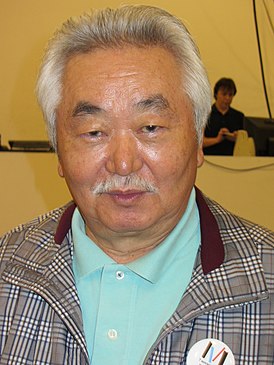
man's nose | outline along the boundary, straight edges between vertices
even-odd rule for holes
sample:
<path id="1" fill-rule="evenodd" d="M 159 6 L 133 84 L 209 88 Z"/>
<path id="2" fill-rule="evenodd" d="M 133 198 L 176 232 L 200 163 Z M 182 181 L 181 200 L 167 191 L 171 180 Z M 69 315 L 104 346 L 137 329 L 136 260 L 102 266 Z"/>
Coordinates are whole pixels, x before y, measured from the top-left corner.
<path id="1" fill-rule="evenodd" d="M 121 132 L 113 136 L 112 136 L 109 142 L 109 154 L 106 165 L 106 168 L 109 172 L 117 174 L 121 176 L 126 176 L 130 174 L 139 170 L 142 166 L 142 162 L 139 149 L 138 142 L 131 132 Z"/>

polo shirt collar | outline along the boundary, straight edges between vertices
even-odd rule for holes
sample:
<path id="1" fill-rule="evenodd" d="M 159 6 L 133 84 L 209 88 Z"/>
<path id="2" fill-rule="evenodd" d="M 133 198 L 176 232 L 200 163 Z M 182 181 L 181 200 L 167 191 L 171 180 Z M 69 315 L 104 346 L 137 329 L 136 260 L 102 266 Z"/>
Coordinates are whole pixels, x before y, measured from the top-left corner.
<path id="1" fill-rule="evenodd" d="M 200 232 L 199 217 L 195 200 L 195 190 L 193 189 L 190 196 L 187 207 L 181 219 L 164 241 L 162 242 L 154 249 L 146 255 L 132 262 L 123 265 L 145 280 L 155 283 L 161 278 L 173 261 L 181 257 L 190 258 L 197 256 L 197 250 L 200 244 Z M 84 222 L 77 208 L 74 212 L 72 220 L 72 233 L 74 245 L 74 269 L 78 278 L 82 277 L 108 264 L 118 264 L 106 254 L 86 235 Z"/>
<path id="2" fill-rule="evenodd" d="M 92 241 L 86 234 L 85 229 L 85 224 L 77 207 L 74 211 L 72 219 L 72 234 L 74 245 L 73 265 L 75 273 L 78 278 L 82 278 L 102 267 L 108 264 L 113 264 L 115 263 L 113 259 L 107 255 L 95 244 Z M 94 258 L 93 260 L 89 259 L 92 257 Z"/>
<path id="3" fill-rule="evenodd" d="M 185 255 L 191 255 L 195 249 L 194 257 L 197 253 L 197 248 L 200 244 L 200 233 L 199 220 L 195 198 L 195 190 L 193 189 L 186 209 L 182 217 L 178 223 L 166 238 L 153 250 L 146 255 L 126 265 L 141 276 L 145 277 L 150 281 L 154 283 L 158 281 L 174 260 L 182 255 L 182 252 L 185 251 Z M 192 242 L 194 235 L 198 242 L 197 245 L 190 245 L 194 247 L 189 247 L 189 243 Z"/>
<path id="4" fill-rule="evenodd" d="M 195 186 L 196 196 L 196 202 L 198 207 L 200 219 L 201 239 L 201 260 L 202 268 L 205 275 L 212 271 L 216 269 L 223 263 L 224 259 L 224 248 L 222 240 L 220 234 L 217 222 L 214 216 L 210 210 L 200 190 Z M 56 244 L 60 245 L 62 243 L 71 227 L 71 223 L 72 217 L 76 206 L 73 202 L 65 211 L 61 217 L 55 234 L 55 240 Z"/>

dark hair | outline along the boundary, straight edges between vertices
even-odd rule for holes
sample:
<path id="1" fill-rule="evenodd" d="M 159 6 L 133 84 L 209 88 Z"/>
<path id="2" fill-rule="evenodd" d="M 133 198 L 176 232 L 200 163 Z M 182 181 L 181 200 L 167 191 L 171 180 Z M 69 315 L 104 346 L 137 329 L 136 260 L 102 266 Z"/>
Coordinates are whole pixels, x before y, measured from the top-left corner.
<path id="1" fill-rule="evenodd" d="M 217 81 L 214 87 L 214 97 L 216 100 L 216 96 L 217 94 L 219 89 L 222 88 L 228 91 L 232 91 L 234 96 L 236 94 L 237 90 L 236 86 L 233 80 L 229 78 L 221 78 L 221 79 Z"/>

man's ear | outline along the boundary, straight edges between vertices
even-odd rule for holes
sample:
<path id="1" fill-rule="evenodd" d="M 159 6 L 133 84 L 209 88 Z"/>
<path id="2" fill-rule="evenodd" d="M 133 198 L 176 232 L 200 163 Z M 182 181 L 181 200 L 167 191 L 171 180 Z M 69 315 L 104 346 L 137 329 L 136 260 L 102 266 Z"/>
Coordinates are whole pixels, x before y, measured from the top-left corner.
<path id="1" fill-rule="evenodd" d="M 197 153 L 197 167 L 201 167 L 204 161 L 204 155 L 203 151 L 202 142 L 198 148 Z"/>
<path id="2" fill-rule="evenodd" d="M 61 163 L 60 164 L 60 160 L 58 160 L 58 172 L 59 176 L 63 178 L 64 176 L 64 175 Z"/>

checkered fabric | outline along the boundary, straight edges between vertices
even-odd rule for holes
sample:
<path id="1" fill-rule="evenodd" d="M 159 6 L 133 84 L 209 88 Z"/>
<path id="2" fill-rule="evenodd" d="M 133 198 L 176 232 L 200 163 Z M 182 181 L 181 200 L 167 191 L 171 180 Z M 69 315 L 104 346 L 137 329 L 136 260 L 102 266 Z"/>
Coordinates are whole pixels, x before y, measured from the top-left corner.
<path id="1" fill-rule="evenodd" d="M 273 265 L 274 257 L 274 234 L 265 229 L 232 215 L 216 203 L 206 198 L 201 199 L 216 221 L 225 252 L 225 258 L 223 263 L 206 274 L 201 259 L 201 249 L 198 254 L 191 281 L 175 313 L 161 331 L 157 340 L 148 354 L 144 364 L 149 365 L 185 365 L 189 350 L 197 341 L 207 338 L 219 339 L 229 346 L 235 357 L 235 365 L 274 365 L 274 303 L 273 299 L 274 279 Z M 80 307 L 72 270 L 73 247 L 69 225 L 65 237 L 60 245 L 55 244 L 54 236 L 61 217 L 68 207 L 64 206 L 40 217 L 25 225 L 21 225 L 5 235 L 0 240 L 0 365 L 88 365 L 88 359 Z M 208 250 L 205 254 L 209 259 L 218 252 Z M 200 208 L 201 219 L 205 211 Z M 207 230 L 215 229 L 208 225 Z M 176 280 L 180 280 L 179 272 Z"/>

